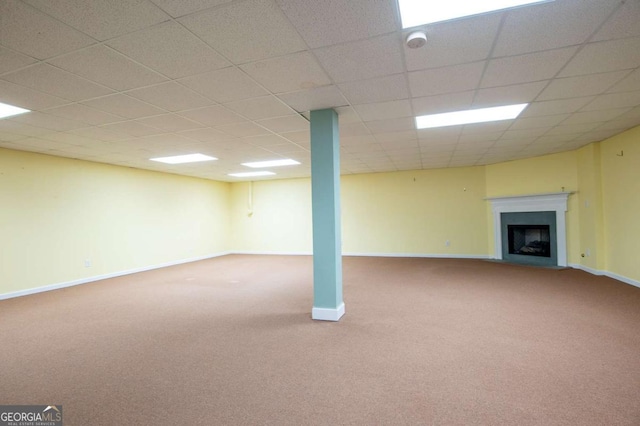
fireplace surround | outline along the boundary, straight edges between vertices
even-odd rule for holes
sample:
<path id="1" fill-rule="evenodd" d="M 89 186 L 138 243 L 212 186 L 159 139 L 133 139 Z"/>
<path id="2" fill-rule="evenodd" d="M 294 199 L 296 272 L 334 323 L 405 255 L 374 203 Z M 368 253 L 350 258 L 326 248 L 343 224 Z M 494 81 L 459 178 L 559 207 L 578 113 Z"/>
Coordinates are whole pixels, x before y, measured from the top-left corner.
<path id="1" fill-rule="evenodd" d="M 494 223 L 495 258 L 511 262 L 550 266 L 567 266 L 566 220 L 565 216 L 568 198 L 571 192 L 541 194 L 487 198 L 492 207 Z M 528 244 L 532 244 L 531 251 L 535 251 L 539 248 L 545 246 L 547 238 L 545 232 L 547 225 L 549 230 L 549 256 L 541 256 L 519 253 L 508 253 L 512 251 L 519 251 Z M 524 230 L 525 235 L 520 237 L 524 243 L 514 249 L 509 247 L 509 225 L 512 225 L 512 233 L 518 233 L 517 229 Z M 512 242 L 512 246 L 519 245 L 520 240 Z M 527 229 L 530 235 L 526 235 Z"/>

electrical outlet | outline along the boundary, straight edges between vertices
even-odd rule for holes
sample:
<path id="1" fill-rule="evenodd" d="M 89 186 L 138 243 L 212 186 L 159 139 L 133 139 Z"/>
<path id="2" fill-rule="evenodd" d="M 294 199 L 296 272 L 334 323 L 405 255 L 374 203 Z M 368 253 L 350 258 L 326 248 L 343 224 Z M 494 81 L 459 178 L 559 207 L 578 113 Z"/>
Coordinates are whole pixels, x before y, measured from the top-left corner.
<path id="1" fill-rule="evenodd" d="M 587 257 L 590 257 L 590 250 L 591 249 L 587 248 L 585 253 Z"/>
<path id="2" fill-rule="evenodd" d="M 446 247 L 450 246 L 450 240 L 446 240 L 445 242 L 445 246 L 448 246 Z"/>
<path id="3" fill-rule="evenodd" d="M 88 268 L 92 266 L 92 264 L 91 259 L 85 259 L 84 264 L 85 268 Z"/>

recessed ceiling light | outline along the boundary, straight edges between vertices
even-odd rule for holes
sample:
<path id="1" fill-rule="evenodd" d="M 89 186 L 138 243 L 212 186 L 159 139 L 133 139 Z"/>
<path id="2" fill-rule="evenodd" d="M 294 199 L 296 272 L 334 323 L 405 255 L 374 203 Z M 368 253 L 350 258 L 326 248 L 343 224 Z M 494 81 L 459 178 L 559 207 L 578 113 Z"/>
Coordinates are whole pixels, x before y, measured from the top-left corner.
<path id="1" fill-rule="evenodd" d="M 30 110 L 3 103 L 0 102 L 0 119 L 29 112 L 30 112 Z"/>
<path id="2" fill-rule="evenodd" d="M 255 172 L 250 172 L 234 173 L 230 173 L 229 176 L 238 177 L 253 177 L 266 176 L 275 175 L 275 173 L 267 171 L 257 171 Z"/>
<path id="3" fill-rule="evenodd" d="M 217 158 L 198 153 L 194 154 L 190 154 L 166 157 L 151 158 L 150 160 L 169 164 L 176 164 L 197 162 L 217 160 Z"/>
<path id="4" fill-rule="evenodd" d="M 242 163 L 243 166 L 254 168 L 260 168 L 273 167 L 293 165 L 298 165 L 301 163 L 292 159 L 283 159 L 279 160 L 275 160 L 255 162 Z"/>
<path id="5" fill-rule="evenodd" d="M 414 0 L 398 0 L 402 23 L 402 28 L 407 28 L 479 14 L 521 6 L 552 1 L 554 0 L 456 0 L 436 1 Z"/>
<path id="6" fill-rule="evenodd" d="M 460 111 L 420 116 L 416 117 L 416 125 L 418 129 L 441 127 L 456 125 L 468 124 L 513 119 L 517 117 L 529 105 L 528 104 L 520 104 L 495 107 Z"/>

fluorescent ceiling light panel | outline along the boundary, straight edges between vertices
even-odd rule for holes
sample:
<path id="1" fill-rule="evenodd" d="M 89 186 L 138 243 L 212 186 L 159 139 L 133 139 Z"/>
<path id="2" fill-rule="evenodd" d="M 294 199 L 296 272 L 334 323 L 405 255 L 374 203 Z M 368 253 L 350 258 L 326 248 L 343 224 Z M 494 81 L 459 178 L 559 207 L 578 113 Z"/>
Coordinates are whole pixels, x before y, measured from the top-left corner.
<path id="1" fill-rule="evenodd" d="M 0 102 L 0 119 L 21 114 L 28 112 L 30 112 L 30 110 L 3 103 Z"/>
<path id="2" fill-rule="evenodd" d="M 229 176 L 238 177 L 253 177 L 266 176 L 275 175 L 275 173 L 267 171 L 257 171 L 255 172 L 250 172 L 234 173 L 230 173 Z"/>
<path id="3" fill-rule="evenodd" d="M 242 163 L 242 165 L 253 168 L 257 168 L 276 167 L 281 166 L 298 165 L 301 163 L 292 159 L 283 159 L 279 160 L 264 161 L 256 162 Z"/>
<path id="4" fill-rule="evenodd" d="M 403 29 L 443 21 L 511 8 L 539 3 L 548 2 L 554 0 L 398 0 Z"/>
<path id="5" fill-rule="evenodd" d="M 458 125 L 515 119 L 528 105 L 528 103 L 504 106 L 469 110 L 420 116 L 416 117 L 416 125 L 417 129 L 422 129 Z"/>
<path id="6" fill-rule="evenodd" d="M 217 158 L 198 153 L 194 154 L 190 154 L 166 157 L 151 158 L 150 160 L 169 164 L 177 164 L 197 162 L 217 160 Z"/>

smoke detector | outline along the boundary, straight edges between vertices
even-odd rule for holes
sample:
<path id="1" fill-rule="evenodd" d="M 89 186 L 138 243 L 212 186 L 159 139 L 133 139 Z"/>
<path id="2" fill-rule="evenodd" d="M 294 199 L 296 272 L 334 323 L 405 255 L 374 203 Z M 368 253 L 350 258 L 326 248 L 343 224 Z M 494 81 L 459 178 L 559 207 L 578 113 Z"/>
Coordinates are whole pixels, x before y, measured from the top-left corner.
<path id="1" fill-rule="evenodd" d="M 411 33 L 407 36 L 406 43 L 407 47 L 414 49 L 419 48 L 425 45 L 427 40 L 426 34 L 422 31 L 416 31 Z"/>

